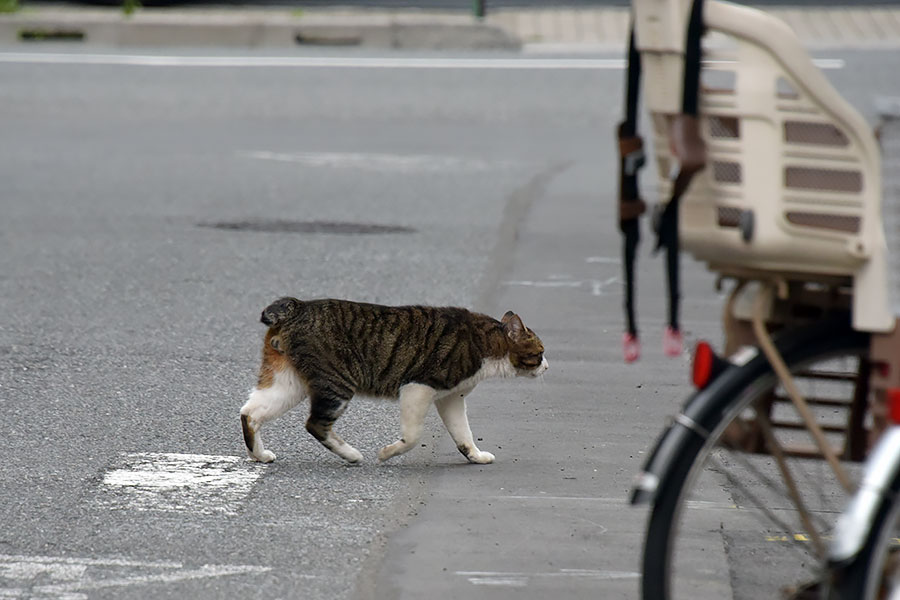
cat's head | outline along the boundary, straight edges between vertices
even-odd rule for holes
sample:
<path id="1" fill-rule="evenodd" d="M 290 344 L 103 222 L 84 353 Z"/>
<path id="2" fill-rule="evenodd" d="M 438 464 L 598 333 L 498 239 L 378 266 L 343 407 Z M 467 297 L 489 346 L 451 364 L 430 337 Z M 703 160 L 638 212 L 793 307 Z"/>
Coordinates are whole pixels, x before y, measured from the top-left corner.
<path id="1" fill-rule="evenodd" d="M 526 376 L 537 377 L 543 374 L 550 366 L 543 355 L 544 348 L 540 338 L 531 330 L 525 326 L 520 317 L 509 310 L 503 317 L 501 322 L 509 342 L 509 359 L 516 372 L 516 376 Z"/>

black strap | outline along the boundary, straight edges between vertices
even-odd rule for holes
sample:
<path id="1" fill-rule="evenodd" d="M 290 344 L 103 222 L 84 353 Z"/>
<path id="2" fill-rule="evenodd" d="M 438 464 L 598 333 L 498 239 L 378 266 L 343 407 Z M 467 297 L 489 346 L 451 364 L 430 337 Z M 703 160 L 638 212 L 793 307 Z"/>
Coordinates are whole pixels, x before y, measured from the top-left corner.
<path id="1" fill-rule="evenodd" d="M 638 101 L 640 90 L 641 64 L 640 54 L 636 48 L 635 39 L 635 31 L 633 21 L 632 23 L 629 40 L 627 78 L 625 105 L 625 120 L 620 127 L 620 136 L 635 136 L 637 131 L 638 109 Z"/>
<path id="2" fill-rule="evenodd" d="M 625 120 L 619 125 L 617 133 L 619 144 L 620 163 L 619 192 L 619 227 L 623 235 L 623 274 L 625 282 L 624 306 L 627 332 L 633 336 L 637 337 L 637 325 L 634 307 L 635 301 L 634 293 L 635 289 L 634 280 L 635 264 L 640 237 L 639 216 L 644 210 L 638 187 L 638 172 L 645 162 L 641 140 L 637 137 L 638 103 L 640 88 L 641 66 L 640 54 L 636 48 L 634 26 L 632 22 L 628 51 L 628 62 L 625 103 Z"/>
<path id="3" fill-rule="evenodd" d="M 634 270 L 640 236 L 638 216 L 643 212 L 643 202 L 640 198 L 637 173 L 644 163 L 642 141 L 637 134 L 638 108 L 641 72 L 641 58 L 635 42 L 635 29 L 632 21 L 628 50 L 628 63 L 624 121 L 620 123 L 617 131 L 620 154 L 619 205 L 620 214 L 619 225 L 623 235 L 623 272 L 625 280 L 625 307 L 627 332 L 637 337 L 637 325 L 634 307 Z M 672 195 L 660 219 L 656 249 L 666 247 L 666 257 L 669 309 L 668 323 L 674 330 L 679 330 L 680 278 L 679 273 L 680 247 L 678 236 L 678 212 L 680 200 L 697 168 L 685 169 L 684 165 L 673 183 Z M 701 39 L 703 32 L 703 0 L 693 0 L 686 35 L 682 98 L 682 113 L 694 117 L 698 115 L 699 80 L 701 63 Z"/>
<path id="4" fill-rule="evenodd" d="M 625 225 L 623 243 L 623 255 L 624 259 L 623 272 L 625 280 L 625 293 L 624 304 L 626 319 L 626 326 L 627 332 L 636 338 L 638 334 L 636 316 L 634 307 L 635 303 L 634 274 L 637 249 L 640 240 L 638 219 L 632 219 Z"/>
<path id="5" fill-rule="evenodd" d="M 698 103 L 702 48 L 701 41 L 704 30 L 703 21 L 703 0 L 694 0 L 687 29 L 683 81 L 682 113 L 698 117 Z"/>
<path id="6" fill-rule="evenodd" d="M 673 184 L 672 194 L 661 216 L 656 249 L 666 247 L 667 287 L 669 309 L 668 314 L 668 325 L 676 331 L 680 329 L 679 321 L 680 305 L 680 245 L 678 231 L 679 209 L 680 200 L 697 170 L 681 168 Z M 702 51 L 701 40 L 703 33 L 703 0 L 693 0 L 686 36 L 683 82 L 682 114 L 698 117 L 699 91 L 699 83 Z"/>

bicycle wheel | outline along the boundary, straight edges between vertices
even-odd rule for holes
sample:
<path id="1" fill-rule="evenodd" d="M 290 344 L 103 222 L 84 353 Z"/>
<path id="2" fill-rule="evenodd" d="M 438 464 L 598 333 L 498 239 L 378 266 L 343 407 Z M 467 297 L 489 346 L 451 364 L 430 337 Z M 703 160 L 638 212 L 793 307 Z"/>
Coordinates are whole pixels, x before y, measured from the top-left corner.
<path id="1" fill-rule="evenodd" d="M 742 366 L 729 367 L 707 390 L 723 408 L 705 440 L 698 435 L 661 482 L 649 519 L 643 557 L 642 593 L 645 600 L 694 600 L 730 598 L 804 598 L 805 583 L 820 580 L 825 551 L 824 541 L 848 499 L 825 460 L 804 457 L 812 443 L 793 405 L 789 403 L 770 365 L 761 352 Z M 830 443 L 834 444 L 848 418 L 847 404 L 859 401 L 855 384 L 866 380 L 868 335 L 854 332 L 845 321 L 839 320 L 781 333 L 775 341 L 801 392 L 814 408 L 816 420 L 826 430 Z M 797 509 L 782 469 L 786 467 L 807 510 Z M 853 482 L 861 476 L 862 465 L 841 461 Z M 788 452 L 781 467 L 772 453 L 772 447 Z"/>
<path id="2" fill-rule="evenodd" d="M 890 434 L 886 434 L 879 445 L 879 456 L 873 456 L 874 464 L 868 463 L 869 472 L 858 495 L 843 517 L 848 520 L 835 533 L 854 536 L 868 526 L 863 543 L 857 554 L 848 560 L 843 554 L 848 551 L 840 545 L 841 538 L 836 538 L 839 562 L 831 565 L 828 593 L 823 596 L 829 600 L 868 600 L 900 598 L 900 488 L 900 476 L 896 464 L 897 452 L 900 448 L 900 439 L 895 428 Z"/>

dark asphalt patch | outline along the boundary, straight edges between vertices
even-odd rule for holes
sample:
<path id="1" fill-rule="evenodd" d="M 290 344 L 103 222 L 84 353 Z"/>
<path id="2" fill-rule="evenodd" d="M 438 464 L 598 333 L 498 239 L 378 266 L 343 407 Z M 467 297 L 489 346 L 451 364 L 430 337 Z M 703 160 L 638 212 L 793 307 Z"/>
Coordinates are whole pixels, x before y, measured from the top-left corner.
<path id="1" fill-rule="evenodd" d="M 261 220 L 244 220 L 240 221 L 208 223 L 199 223 L 197 226 L 230 231 L 242 231 L 272 233 L 328 234 L 347 235 L 357 235 L 409 233 L 415 233 L 415 229 L 406 226 L 365 223 L 322 221 Z"/>

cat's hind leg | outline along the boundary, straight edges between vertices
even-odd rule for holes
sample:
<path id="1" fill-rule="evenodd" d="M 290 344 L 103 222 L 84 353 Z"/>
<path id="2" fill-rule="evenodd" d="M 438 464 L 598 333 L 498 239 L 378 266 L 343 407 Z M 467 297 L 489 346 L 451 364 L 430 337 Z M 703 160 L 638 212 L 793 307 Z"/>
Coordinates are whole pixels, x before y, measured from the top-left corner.
<path id="1" fill-rule="evenodd" d="M 384 461 L 392 457 L 406 452 L 416 445 L 421 436 L 424 425 L 424 420 L 429 408 L 433 402 L 436 393 L 434 389 L 429 386 L 420 384 L 406 384 L 400 390 L 401 424 L 401 438 L 393 443 L 382 448 L 378 453 L 378 460 Z"/>
<path id="2" fill-rule="evenodd" d="M 472 463 L 485 464 L 493 462 L 495 458 L 493 454 L 478 449 L 474 442 L 474 438 L 469 425 L 466 410 L 465 393 L 455 393 L 438 399 L 435 403 L 440 416 L 460 452 Z"/>
<path id="3" fill-rule="evenodd" d="M 257 385 L 251 392 L 249 398 L 240 410 L 243 435 L 249 456 L 255 460 L 266 463 L 274 461 L 277 456 L 264 446 L 259 430 L 263 424 L 279 417 L 301 402 L 306 395 L 306 388 L 293 366 L 284 363 L 275 365 L 264 363 L 263 373 Z M 271 367 L 266 372 L 266 366 Z"/>
<path id="4" fill-rule="evenodd" d="M 315 390 L 311 391 L 310 415 L 306 423 L 306 429 L 312 435 L 324 446 L 351 464 L 358 463 L 362 458 L 362 454 L 355 448 L 346 442 L 332 430 L 336 420 L 343 414 L 352 396 L 352 392 L 338 392 L 334 390 L 328 389 L 326 390 Z"/>

